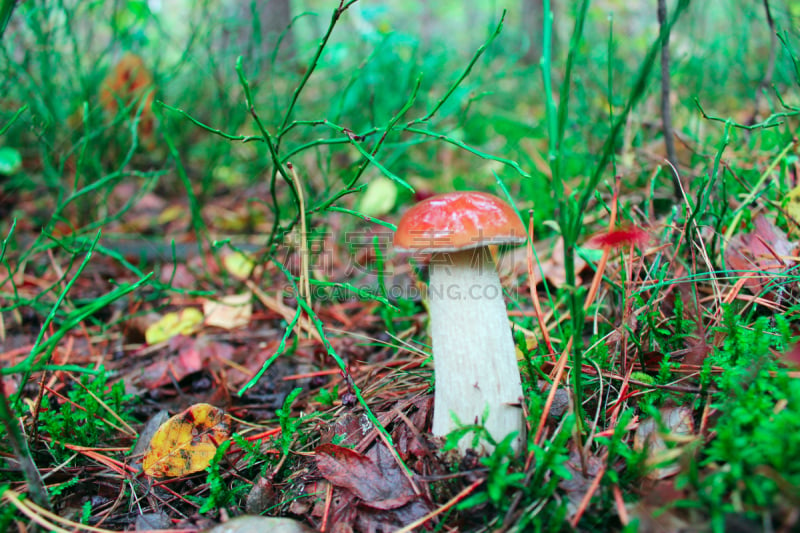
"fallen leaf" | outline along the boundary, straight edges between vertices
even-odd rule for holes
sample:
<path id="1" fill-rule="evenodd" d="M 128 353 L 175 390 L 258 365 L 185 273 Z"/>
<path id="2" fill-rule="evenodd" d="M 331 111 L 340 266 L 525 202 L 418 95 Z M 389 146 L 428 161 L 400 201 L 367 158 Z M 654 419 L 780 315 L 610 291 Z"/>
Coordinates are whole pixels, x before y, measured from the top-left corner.
<path id="1" fill-rule="evenodd" d="M 240 516 L 223 523 L 204 531 L 204 533 L 262 533 L 266 532 L 275 533 L 313 533 L 317 531 L 298 521 L 288 518 L 253 516 Z"/>
<path id="2" fill-rule="evenodd" d="M 422 470 L 427 467 L 426 459 L 429 460 L 431 451 L 427 438 L 429 434 L 424 428 L 430 427 L 433 405 L 433 395 L 419 397 L 404 411 L 407 420 L 402 424 L 397 425 L 392 433 L 396 451 L 406 464 L 413 468 L 417 464 L 416 470 Z"/>
<path id="3" fill-rule="evenodd" d="M 330 510 L 330 531 L 393 531 L 408 525 L 431 511 L 432 507 L 428 498 L 415 492 L 408 477 L 400 468 L 388 448 L 378 442 L 364 455 L 353 450 L 332 444 L 322 444 L 316 448 L 317 466 L 322 474 L 334 487 L 333 498 L 334 504 Z"/>
<path id="4" fill-rule="evenodd" d="M 186 207 L 181 205 L 172 205 L 166 208 L 159 214 L 157 219 L 157 223 L 162 226 L 170 222 L 183 219 L 186 215 Z"/>
<path id="5" fill-rule="evenodd" d="M 398 195 L 397 187 L 394 182 L 387 178 L 378 176 L 369 183 L 366 190 L 361 197 L 358 208 L 362 214 L 373 217 L 385 215 L 393 209 Z"/>
<path id="6" fill-rule="evenodd" d="M 146 475 L 153 477 L 176 477 L 200 471 L 209 466 L 219 445 L 230 437 L 230 417 L 221 410 L 209 404 L 201 403 L 192 406 L 171 418 L 158 429 L 152 439 L 143 460 L 143 469 Z"/>
<path id="7" fill-rule="evenodd" d="M 163 409 L 159 411 L 148 420 L 143 428 L 139 433 L 139 437 L 131 453 L 135 456 L 143 455 L 148 448 L 150 443 L 158 430 L 162 425 L 168 421 L 169 417 L 168 412 Z"/>
<path id="8" fill-rule="evenodd" d="M 795 223 L 800 224 L 800 184 L 789 192 L 784 199 L 785 207 L 787 214 L 793 219 Z"/>
<path id="9" fill-rule="evenodd" d="M 377 464 L 368 457 L 348 448 L 331 444 L 322 444 L 316 448 L 316 454 L 317 466 L 324 477 L 336 486 L 346 488 L 359 498 L 364 504 L 377 509 L 394 509 L 404 505 L 416 497 L 411 484 L 399 468 L 387 468 L 382 471 Z"/>
<path id="10" fill-rule="evenodd" d="M 155 122 L 155 116 L 152 110 L 152 104 L 154 97 L 154 90 L 153 76 L 141 57 L 132 53 L 126 53 L 102 82 L 100 96 L 100 102 L 103 108 L 113 117 L 120 109 L 120 103 L 125 107 L 135 102 L 130 111 L 131 118 L 136 117 L 140 106 L 136 100 L 144 98 L 141 108 L 141 113 L 139 117 L 138 132 L 143 141 L 149 145 L 153 143 L 153 137 Z"/>
<path id="11" fill-rule="evenodd" d="M 565 491 L 568 500 L 567 509 L 567 516 L 571 518 L 575 516 L 586 493 L 592 486 L 597 476 L 601 474 L 604 464 L 604 462 L 596 456 L 591 454 L 585 456 L 584 460 L 581 460 L 581 453 L 575 445 L 570 445 L 569 458 L 564 464 L 564 468 L 571 473 L 571 477 L 559 480 L 558 487 Z"/>
<path id="12" fill-rule="evenodd" d="M 122 99 L 125 105 L 131 97 L 144 95 L 146 91 L 152 88 L 153 82 L 152 76 L 141 57 L 131 53 L 126 53 L 120 60 L 109 75 L 103 81 L 100 97 L 101 104 L 113 114 L 117 112 L 119 106 L 118 99 Z M 152 100 L 152 95 L 148 99 L 148 105 Z"/>
<path id="13" fill-rule="evenodd" d="M 676 489 L 674 478 L 656 481 L 647 481 L 642 488 L 643 498 L 635 503 L 627 503 L 626 507 L 630 517 L 639 520 L 639 531 L 666 533 L 673 533 L 709 530 L 698 526 L 698 517 L 693 517 L 691 510 L 673 503 L 683 500 L 691 499 L 691 495 L 685 490 Z"/>
<path id="14" fill-rule="evenodd" d="M 274 504 L 275 498 L 275 488 L 271 480 L 264 476 L 259 476 L 253 485 L 246 498 L 245 508 L 248 513 L 256 515 L 263 513 Z"/>
<path id="15" fill-rule="evenodd" d="M 168 514 L 162 511 L 159 512 L 145 513 L 136 517 L 136 531 L 142 531 L 155 530 L 168 529 L 172 526 L 172 522 Z"/>
<path id="16" fill-rule="evenodd" d="M 733 236 L 725 250 L 724 258 L 727 268 L 738 271 L 738 275 L 745 278 L 745 286 L 757 295 L 771 286 L 772 282 L 771 278 L 784 272 L 795 265 L 793 254 L 796 248 L 796 244 L 789 241 L 786 234 L 763 216 L 757 216 L 753 222 L 754 228 L 752 232 Z"/>
<path id="17" fill-rule="evenodd" d="M 681 444 L 685 444 L 694 440 L 694 425 L 691 408 L 682 407 L 660 407 L 659 412 L 660 421 L 653 417 L 646 419 L 640 423 L 634 435 L 634 448 L 638 450 L 647 450 L 648 457 L 647 464 L 654 467 L 646 476 L 651 479 L 660 480 L 676 474 L 680 471 L 680 465 L 675 461 L 684 453 Z M 674 446 L 668 448 L 667 442 L 678 443 Z"/>
<path id="18" fill-rule="evenodd" d="M 223 264 L 226 271 L 239 280 L 245 280 L 249 278 L 255 267 L 255 263 L 251 257 L 244 253 L 236 251 L 226 255 L 223 258 Z"/>
<path id="19" fill-rule="evenodd" d="M 516 357 L 518 361 L 524 361 L 527 353 L 534 351 L 538 346 L 538 340 L 534 337 L 525 337 L 526 351 L 525 353 L 521 350 L 519 346 L 515 345 L 515 349 Z"/>
<path id="20" fill-rule="evenodd" d="M 160 343 L 178 335 L 187 335 L 194 331 L 196 327 L 202 323 L 203 319 L 203 315 L 198 309 L 192 308 L 186 308 L 178 312 L 173 312 L 165 314 L 162 318 L 148 327 L 145 332 L 145 340 L 149 345 Z"/>
<path id="21" fill-rule="evenodd" d="M 7 397 L 9 397 L 16 393 L 18 389 L 18 383 L 14 380 L 12 376 L 4 376 L 0 378 L 0 394 L 3 394 Z"/>
<path id="22" fill-rule="evenodd" d="M 779 358 L 788 365 L 796 368 L 800 368 L 800 344 L 795 344 Z"/>
<path id="23" fill-rule="evenodd" d="M 139 386 L 151 389 L 176 382 L 180 382 L 186 376 L 203 369 L 209 360 L 215 359 L 222 360 L 231 360 L 234 351 L 233 347 L 229 344 L 211 340 L 203 335 L 196 339 L 180 335 L 170 338 L 168 344 L 169 351 L 177 353 L 177 357 L 164 357 L 147 366 L 143 369 L 134 371 L 131 379 Z"/>
<path id="24" fill-rule="evenodd" d="M 173 288 L 192 289 L 198 285 L 197 275 L 184 263 L 163 265 L 159 276 L 161 282 L 168 285 Z"/>
<path id="25" fill-rule="evenodd" d="M 209 326 L 214 326 L 230 330 L 245 326 L 249 323 L 252 313 L 252 294 L 249 292 L 241 294 L 224 296 L 218 300 L 205 300 L 203 304 L 203 313 L 205 316 L 205 323 Z"/>
<path id="26" fill-rule="evenodd" d="M 367 435 L 374 429 L 373 424 L 365 414 L 345 413 L 334 421 L 321 428 L 321 440 L 323 444 L 332 443 L 335 439 L 340 446 L 356 446 Z"/>

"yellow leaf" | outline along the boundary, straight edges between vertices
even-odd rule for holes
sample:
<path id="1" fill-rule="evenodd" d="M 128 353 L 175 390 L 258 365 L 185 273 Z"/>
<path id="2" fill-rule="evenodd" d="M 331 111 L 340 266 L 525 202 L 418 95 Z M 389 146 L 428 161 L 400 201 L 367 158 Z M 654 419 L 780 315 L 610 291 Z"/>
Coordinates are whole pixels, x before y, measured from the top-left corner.
<path id="1" fill-rule="evenodd" d="M 526 348 L 528 352 L 536 349 L 538 345 L 538 340 L 533 337 L 526 337 Z M 517 360 L 525 360 L 525 355 L 519 347 L 515 345 L 515 348 Z"/>
<path id="2" fill-rule="evenodd" d="M 148 344 L 156 344 L 167 340 L 177 335 L 182 334 L 186 335 L 192 332 L 203 320 L 203 315 L 197 308 L 186 308 L 179 312 L 173 312 L 165 314 L 162 318 L 148 327 L 145 332 L 145 339 Z"/>
<path id="3" fill-rule="evenodd" d="M 163 225 L 186 216 L 186 210 L 184 206 L 178 205 L 173 205 L 164 209 L 160 214 L 157 219 L 158 224 Z"/>
<path id="4" fill-rule="evenodd" d="M 234 252 L 227 255 L 223 258 L 224 267 L 231 275 L 240 280 L 244 280 L 249 278 L 255 266 L 255 262 L 247 255 L 241 252 Z"/>
<path id="5" fill-rule="evenodd" d="M 359 203 L 359 211 L 365 215 L 375 217 L 385 215 L 394 207 L 398 194 L 397 187 L 394 182 L 385 177 L 379 176 L 370 182 L 365 192 L 362 196 Z"/>
<path id="6" fill-rule="evenodd" d="M 219 445 L 230 437 L 230 417 L 221 410 L 209 404 L 201 403 L 194 405 L 166 421 L 155 433 L 143 458 L 143 469 L 145 474 L 152 477 L 176 477 L 200 471 L 209 466 Z"/>
<path id="7" fill-rule="evenodd" d="M 206 300 L 203 304 L 203 312 L 205 316 L 205 323 L 209 326 L 214 326 L 226 329 L 233 329 L 247 325 L 249 323 L 252 313 L 252 295 L 249 291 L 242 294 L 225 296 L 218 300 Z"/>
<path id="8" fill-rule="evenodd" d="M 787 194 L 784 200 L 786 212 L 793 220 L 797 224 L 789 224 L 790 229 L 790 233 L 796 233 L 796 225 L 800 223 L 800 184 Z"/>

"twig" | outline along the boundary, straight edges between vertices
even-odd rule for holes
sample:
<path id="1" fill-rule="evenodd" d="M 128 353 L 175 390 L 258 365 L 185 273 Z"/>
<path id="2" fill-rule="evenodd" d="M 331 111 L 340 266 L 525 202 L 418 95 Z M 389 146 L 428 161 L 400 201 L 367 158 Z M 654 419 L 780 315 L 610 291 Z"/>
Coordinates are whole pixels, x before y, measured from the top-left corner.
<path id="1" fill-rule="evenodd" d="M 20 499 L 20 494 L 8 488 L 2 495 L 2 498 L 6 500 L 29 518 L 49 531 L 68 533 L 72 531 L 86 531 L 98 533 L 112 533 L 111 530 L 104 529 L 78 523 L 62 517 L 40 506 L 33 502 Z M 65 529 L 57 525 L 57 523 L 63 524 L 71 529 Z"/>
<path id="2" fill-rule="evenodd" d="M 562 375 L 567 362 L 572 343 L 572 339 L 570 338 L 557 363 L 552 385 L 542 412 L 534 439 L 534 444 L 538 446 L 551 408 L 558 385 L 561 381 Z M 531 452 L 526 462 L 526 469 L 533 459 L 533 452 Z"/>
<path id="3" fill-rule="evenodd" d="M 303 187 L 293 164 L 287 162 L 286 166 L 289 170 L 296 189 L 299 203 L 300 231 L 300 239 L 301 269 L 300 278 L 298 284 L 300 291 L 297 298 L 303 298 L 310 309 L 312 305 L 309 277 L 309 256 L 310 252 L 308 248 L 307 235 L 307 227 Z M 313 334 L 310 325 L 306 332 L 309 337 Z"/>
<path id="4" fill-rule="evenodd" d="M 606 470 L 606 465 L 603 464 L 590 485 L 583 497 L 574 516 L 570 521 L 570 525 L 574 528 L 576 528 L 591 499 L 598 488 Z"/>
<path id="5" fill-rule="evenodd" d="M 775 29 L 775 23 L 770 9 L 769 0 L 763 0 L 763 4 L 767 23 L 769 29 L 770 37 L 769 54 L 764 75 L 758 87 L 755 97 L 755 103 L 752 114 L 747 122 L 750 126 L 755 123 L 758 113 L 761 101 L 764 96 L 764 91 L 771 86 L 775 67 L 778 38 Z"/>
<path id="6" fill-rule="evenodd" d="M 596 271 L 585 300 L 584 306 L 584 310 L 587 311 L 593 302 L 598 290 L 604 274 L 610 252 L 612 248 L 611 244 L 606 244 L 603 249 L 603 253 L 600 260 Z M 621 177 L 617 175 L 615 181 L 615 185 L 611 209 L 608 231 L 610 233 L 614 232 L 616 228 L 617 208 Z"/>
<path id="7" fill-rule="evenodd" d="M 670 103 L 670 56 L 669 52 L 670 26 L 667 22 L 667 13 L 666 0 L 658 0 L 657 16 L 660 28 L 661 44 L 661 102 L 662 128 L 666 146 L 667 160 L 677 170 L 678 162 L 675 148 Z M 673 191 L 675 200 L 680 202 L 681 196 L 680 179 L 677 172 L 672 173 L 674 190 Z"/>
<path id="8" fill-rule="evenodd" d="M 324 507 L 322 525 L 321 523 L 320 531 L 324 533 L 326 532 L 329 518 L 332 500 L 333 490 L 333 484 L 328 481 L 327 486 L 325 493 L 325 503 Z"/>
<path id="9" fill-rule="evenodd" d="M 443 505 L 419 519 L 396 531 L 395 533 L 408 533 L 421 526 L 431 519 L 449 509 L 465 498 L 468 495 L 484 481 L 482 479 L 477 480 L 460 492 L 450 500 Z"/>
<path id="10" fill-rule="evenodd" d="M 134 429 L 117 413 L 107 405 L 108 404 L 95 394 L 79 380 L 75 378 L 72 374 L 68 373 L 66 375 L 89 395 L 114 418 L 118 421 L 121 427 L 112 424 L 105 420 L 103 421 L 109 424 L 132 437 L 138 437 L 138 432 Z"/>
<path id="11" fill-rule="evenodd" d="M 533 263 L 534 215 L 533 208 L 529 212 L 529 226 L 528 224 L 529 237 L 527 249 L 527 265 L 529 280 L 529 288 L 538 323 L 547 349 L 553 359 L 555 354 L 547 327 L 544 319 L 542 310 L 538 296 L 533 269 Z"/>
<path id="12" fill-rule="evenodd" d="M 26 440 L 20 428 L 19 421 L 11 409 L 3 386 L 0 381 L 0 421 L 6 430 L 6 437 L 21 468 L 28 485 L 28 490 L 32 500 L 48 510 L 50 506 L 48 494 L 45 488 L 39 472 L 34 462 Z"/>
<path id="13" fill-rule="evenodd" d="M 618 484 L 612 485 L 612 490 L 619 519 L 623 526 L 627 526 L 630 521 L 630 518 L 627 512 L 621 490 L 620 489 Z"/>

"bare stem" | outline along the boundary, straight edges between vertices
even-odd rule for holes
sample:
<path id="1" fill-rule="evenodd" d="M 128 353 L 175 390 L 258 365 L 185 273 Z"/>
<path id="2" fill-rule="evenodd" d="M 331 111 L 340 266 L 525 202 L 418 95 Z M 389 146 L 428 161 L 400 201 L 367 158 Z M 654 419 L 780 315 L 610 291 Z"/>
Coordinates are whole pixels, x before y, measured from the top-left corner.
<path id="1" fill-rule="evenodd" d="M 19 421 L 11 409 L 3 387 L 0 382 L 0 422 L 6 430 L 6 439 L 10 445 L 27 482 L 29 495 L 35 503 L 47 509 L 51 509 L 48 495 L 38 470 L 33 460 L 26 440 L 20 428 Z"/>
<path id="2" fill-rule="evenodd" d="M 662 128 L 666 146 L 667 160 L 673 169 L 671 173 L 673 180 L 675 201 L 681 201 L 681 192 L 680 179 L 676 171 L 678 164 L 674 141 L 670 102 L 670 56 L 669 52 L 670 26 L 667 22 L 667 15 L 666 0 L 658 0 L 657 14 L 661 35 L 661 102 Z"/>

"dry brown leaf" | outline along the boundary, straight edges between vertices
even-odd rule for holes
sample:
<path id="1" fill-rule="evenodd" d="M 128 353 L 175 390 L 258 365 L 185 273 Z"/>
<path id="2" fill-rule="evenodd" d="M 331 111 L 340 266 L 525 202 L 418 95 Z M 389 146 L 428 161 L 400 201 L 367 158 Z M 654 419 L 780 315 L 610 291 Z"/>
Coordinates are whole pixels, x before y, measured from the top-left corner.
<path id="1" fill-rule="evenodd" d="M 274 533 L 313 533 L 317 531 L 298 521 L 288 518 L 256 516 L 240 516 L 207 530 L 203 533 L 263 533 L 267 532 Z"/>
<path id="2" fill-rule="evenodd" d="M 642 490 L 644 496 L 639 502 L 626 504 L 629 517 L 639 520 L 639 531 L 643 531 L 655 533 L 685 533 L 691 531 L 706 531 L 707 529 L 698 526 L 696 518 L 692 517 L 690 512 L 680 506 L 670 505 L 677 501 L 684 500 L 691 497 L 688 493 L 675 487 L 674 478 L 647 482 Z"/>
<path id="3" fill-rule="evenodd" d="M 682 445 L 694 440 L 694 425 L 691 409 L 683 406 L 677 407 L 663 407 L 659 409 L 661 423 L 667 432 L 661 430 L 658 421 L 654 418 L 648 418 L 640 423 L 634 435 L 634 448 L 638 450 L 647 449 L 648 457 L 647 464 L 656 467 L 648 473 L 647 477 L 651 479 L 663 479 L 679 472 L 680 466 L 676 461 L 684 452 Z M 677 443 L 672 448 L 667 448 L 667 442 Z"/>
<path id="4" fill-rule="evenodd" d="M 169 339 L 168 344 L 169 350 L 178 356 L 161 358 L 141 370 L 135 372 L 132 379 L 138 386 L 154 388 L 180 381 L 188 375 L 202 370 L 211 359 L 231 360 L 234 350 L 230 344 L 214 341 L 204 336 L 196 339 L 180 335 Z"/>
<path id="5" fill-rule="evenodd" d="M 100 94 L 100 104 L 112 117 L 121 109 L 120 105 L 125 106 L 135 103 L 130 112 L 131 118 L 135 118 L 139 110 L 138 99 L 144 98 L 138 125 L 138 132 L 141 140 L 150 147 L 154 142 L 155 115 L 152 110 L 152 104 L 154 97 L 154 83 L 152 74 L 141 57 L 132 53 L 126 53 L 103 81 Z"/>
<path id="6" fill-rule="evenodd" d="M 579 506 L 585 495 L 592 485 L 595 478 L 600 475 L 604 464 L 603 460 L 594 455 L 587 455 L 584 457 L 586 470 L 584 472 L 584 463 L 580 456 L 580 451 L 572 444 L 569 451 L 569 459 L 564 465 L 567 470 L 573 475 L 570 478 L 559 481 L 558 486 L 566 492 L 568 500 L 568 515 L 571 519 L 578 510 Z"/>
<path id="7" fill-rule="evenodd" d="M 159 276 L 161 282 L 167 284 L 173 288 L 182 288 L 186 289 L 195 288 L 198 283 L 197 277 L 195 273 L 192 269 L 188 268 L 186 264 L 180 263 L 176 265 L 171 264 L 163 266 Z"/>
<path id="8" fill-rule="evenodd" d="M 396 464 L 394 469 L 389 465 L 378 465 L 369 458 L 350 449 L 332 444 L 322 444 L 316 448 L 317 465 L 324 477 L 338 487 L 346 488 L 361 500 L 365 505 L 382 510 L 399 508 L 417 497 L 408 480 Z"/>
<path id="9" fill-rule="evenodd" d="M 219 445 L 230 437 L 231 418 L 221 410 L 209 404 L 201 403 L 192 406 L 171 418 L 158 429 L 152 439 L 143 460 L 143 468 L 146 475 L 153 477 L 176 477 L 200 471 L 209 466 Z"/>
<path id="10" fill-rule="evenodd" d="M 252 315 L 252 293 L 246 292 L 241 294 L 224 296 L 218 300 L 205 300 L 203 304 L 203 313 L 205 316 L 205 324 L 230 330 L 245 326 L 249 323 Z"/>
<path id="11" fill-rule="evenodd" d="M 787 351 L 781 355 L 780 359 L 788 365 L 796 368 L 800 368 L 800 344 L 796 344 Z"/>
<path id="12" fill-rule="evenodd" d="M 375 444 L 365 456 L 353 450 L 332 444 L 322 444 L 316 448 L 317 466 L 324 477 L 334 485 L 336 506 L 331 509 L 332 527 L 353 527 L 357 530 L 375 531 L 382 530 L 394 530 L 410 523 L 428 513 L 432 507 L 426 499 L 416 493 L 405 473 L 400 468 L 389 450 L 381 444 Z"/>
<path id="13" fill-rule="evenodd" d="M 764 217 L 759 215 L 755 219 L 753 232 L 735 235 L 726 246 L 724 257 L 727 268 L 738 271 L 738 275 L 746 278 L 745 286 L 757 295 L 772 284 L 771 278 L 785 271 L 794 266 L 795 260 L 793 256 L 797 245 L 789 241 L 786 234 Z"/>

